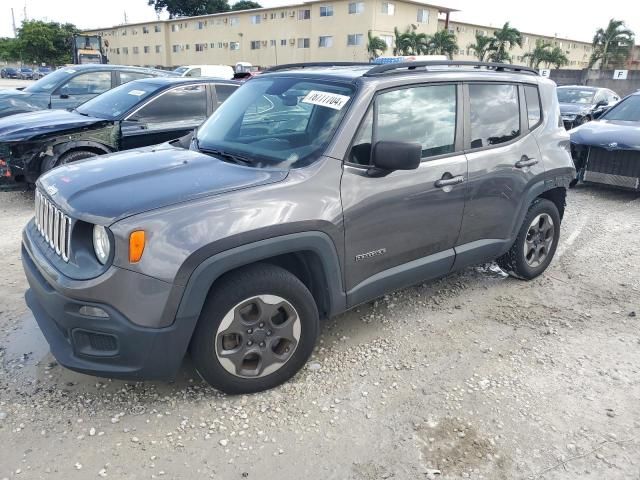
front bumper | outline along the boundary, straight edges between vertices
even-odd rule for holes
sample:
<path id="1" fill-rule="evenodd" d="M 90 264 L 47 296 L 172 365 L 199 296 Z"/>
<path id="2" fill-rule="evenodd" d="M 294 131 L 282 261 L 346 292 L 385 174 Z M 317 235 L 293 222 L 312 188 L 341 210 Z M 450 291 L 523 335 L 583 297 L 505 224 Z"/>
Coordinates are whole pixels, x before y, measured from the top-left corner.
<path id="1" fill-rule="evenodd" d="M 26 302 L 50 346 L 52 354 L 60 364 L 72 370 L 92 375 L 135 380 L 175 378 L 186 352 L 191 333 L 177 323 L 165 328 L 152 328 L 136 325 L 109 304 L 85 301 L 67 296 L 57 291 L 39 270 L 29 251 L 22 248 L 22 262 L 30 288 L 25 295 Z M 98 307 L 107 313 L 108 318 L 91 316 L 81 313 L 82 306 Z"/>

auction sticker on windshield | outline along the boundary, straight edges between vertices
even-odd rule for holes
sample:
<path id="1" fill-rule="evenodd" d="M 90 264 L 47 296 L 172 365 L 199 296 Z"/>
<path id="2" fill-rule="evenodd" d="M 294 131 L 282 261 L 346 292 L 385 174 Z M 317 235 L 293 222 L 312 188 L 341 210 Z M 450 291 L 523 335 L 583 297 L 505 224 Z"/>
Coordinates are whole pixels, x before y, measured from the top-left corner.
<path id="1" fill-rule="evenodd" d="M 141 96 L 145 94 L 146 92 L 142 90 L 132 90 L 127 93 L 130 95 L 137 96 Z"/>
<path id="2" fill-rule="evenodd" d="M 312 104 L 331 108 L 337 110 L 341 110 L 351 97 L 333 93 L 313 90 L 311 90 L 302 101 L 304 103 Z"/>

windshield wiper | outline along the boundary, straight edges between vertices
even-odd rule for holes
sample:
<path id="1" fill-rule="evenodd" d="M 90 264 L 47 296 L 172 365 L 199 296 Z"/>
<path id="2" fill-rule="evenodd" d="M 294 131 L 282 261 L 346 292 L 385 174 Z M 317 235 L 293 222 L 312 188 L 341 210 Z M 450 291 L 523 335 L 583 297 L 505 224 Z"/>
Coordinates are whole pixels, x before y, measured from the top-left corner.
<path id="1" fill-rule="evenodd" d="M 198 147 L 199 151 L 203 153 L 217 156 L 222 158 L 223 160 L 238 164 L 247 166 L 252 164 L 253 160 L 247 157 L 233 153 L 225 152 L 221 150 L 211 149 L 204 149 Z"/>

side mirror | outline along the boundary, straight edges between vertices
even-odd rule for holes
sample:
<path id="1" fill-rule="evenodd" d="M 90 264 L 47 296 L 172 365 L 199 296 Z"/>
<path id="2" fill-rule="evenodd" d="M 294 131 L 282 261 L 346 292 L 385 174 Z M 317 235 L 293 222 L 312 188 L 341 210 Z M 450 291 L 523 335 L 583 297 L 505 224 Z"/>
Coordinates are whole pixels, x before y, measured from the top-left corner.
<path id="1" fill-rule="evenodd" d="M 598 102 L 597 101 L 596 108 L 604 107 L 608 105 L 608 102 L 606 100 L 602 100 Z"/>
<path id="2" fill-rule="evenodd" d="M 402 170 L 410 170 L 417 169 L 420 164 L 422 149 L 421 144 L 417 143 L 390 141 L 379 141 L 374 146 L 372 154 L 372 164 L 374 168 L 387 171 Z"/>

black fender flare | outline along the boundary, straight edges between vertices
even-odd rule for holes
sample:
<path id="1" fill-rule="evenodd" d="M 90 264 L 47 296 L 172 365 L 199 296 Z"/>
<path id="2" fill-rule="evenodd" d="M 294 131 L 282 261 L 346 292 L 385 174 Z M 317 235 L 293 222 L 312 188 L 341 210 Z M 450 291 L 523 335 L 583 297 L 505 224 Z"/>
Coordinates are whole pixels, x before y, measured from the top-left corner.
<path id="1" fill-rule="evenodd" d="M 53 145 L 53 150 L 54 156 L 56 160 L 66 153 L 72 150 L 89 149 L 99 150 L 105 154 L 112 153 L 114 150 L 103 144 L 98 142 L 87 140 L 79 140 L 77 141 L 72 141 L 60 143 Z"/>
<path id="2" fill-rule="evenodd" d="M 321 263 L 326 282 L 330 316 L 346 311 L 346 294 L 343 287 L 342 272 L 336 246 L 328 234 L 320 231 L 308 231 L 304 232 L 287 234 L 253 242 L 222 251 L 202 261 L 194 270 L 184 288 L 173 287 L 164 315 L 173 315 L 166 324 L 173 323 L 177 333 L 176 346 L 187 347 L 211 287 L 217 279 L 229 271 L 279 255 L 306 252 L 311 252 L 317 256 Z M 179 303 L 176 311 L 169 307 L 177 300 Z M 175 311 L 175 316 L 170 312 Z"/>

